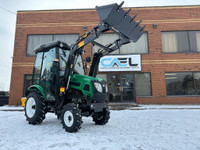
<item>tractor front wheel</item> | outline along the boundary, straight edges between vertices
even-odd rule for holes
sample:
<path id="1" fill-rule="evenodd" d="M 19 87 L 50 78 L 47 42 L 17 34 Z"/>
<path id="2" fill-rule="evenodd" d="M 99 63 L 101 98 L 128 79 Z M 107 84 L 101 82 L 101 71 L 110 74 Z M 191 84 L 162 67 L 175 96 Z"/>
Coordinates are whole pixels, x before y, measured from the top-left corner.
<path id="1" fill-rule="evenodd" d="M 110 111 L 108 107 L 104 108 L 102 112 L 93 113 L 95 114 L 93 116 L 92 114 L 93 121 L 96 123 L 94 124 L 101 125 L 105 125 L 108 121 L 110 118 Z"/>
<path id="2" fill-rule="evenodd" d="M 33 125 L 42 123 L 42 122 L 45 118 L 45 113 L 46 115 L 45 108 L 46 107 L 42 97 L 41 98 L 40 94 L 36 93 L 31 93 L 27 96 L 27 100 L 25 106 L 25 112 L 26 120 L 30 123 L 28 124 L 33 124 Z"/>
<path id="3" fill-rule="evenodd" d="M 63 127 L 66 131 L 67 132 L 76 132 L 81 128 L 82 120 L 81 112 L 80 111 L 75 104 L 68 104 L 64 106 L 61 112 L 61 122 L 63 126 Z"/>

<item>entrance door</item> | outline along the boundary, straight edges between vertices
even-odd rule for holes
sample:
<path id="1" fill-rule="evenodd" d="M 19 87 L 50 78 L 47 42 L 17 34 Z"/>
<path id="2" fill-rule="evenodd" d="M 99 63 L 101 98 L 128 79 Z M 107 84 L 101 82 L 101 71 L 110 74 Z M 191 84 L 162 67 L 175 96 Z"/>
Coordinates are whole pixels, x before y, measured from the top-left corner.
<path id="1" fill-rule="evenodd" d="M 108 86 L 109 98 L 110 102 L 135 102 L 135 99 L 133 87 L 133 74 L 108 74 L 108 82 L 107 80 Z"/>
<path id="2" fill-rule="evenodd" d="M 135 102 L 134 98 L 133 87 L 133 74 L 121 74 L 121 90 L 122 100 L 125 101 L 130 101 L 134 102 L 133 101 Z"/>

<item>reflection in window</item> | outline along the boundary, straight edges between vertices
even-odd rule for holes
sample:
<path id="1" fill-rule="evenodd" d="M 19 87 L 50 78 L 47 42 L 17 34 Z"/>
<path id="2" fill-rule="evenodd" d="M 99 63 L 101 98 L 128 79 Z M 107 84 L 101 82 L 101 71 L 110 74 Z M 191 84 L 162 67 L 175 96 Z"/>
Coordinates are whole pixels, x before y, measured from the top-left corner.
<path id="1" fill-rule="evenodd" d="M 165 73 L 166 87 L 167 91 L 167 95 L 200 95 L 200 72 L 182 72 L 180 73 Z"/>

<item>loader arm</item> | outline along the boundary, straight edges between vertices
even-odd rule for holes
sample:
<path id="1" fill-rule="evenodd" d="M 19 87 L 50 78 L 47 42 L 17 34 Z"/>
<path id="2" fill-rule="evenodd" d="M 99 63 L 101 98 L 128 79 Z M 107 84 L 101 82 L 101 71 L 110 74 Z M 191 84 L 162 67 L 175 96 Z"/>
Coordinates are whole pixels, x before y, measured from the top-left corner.
<path id="1" fill-rule="evenodd" d="M 141 36 L 144 32 L 144 27 L 140 27 L 141 20 L 140 22 L 136 22 L 135 20 L 136 14 L 132 19 L 129 15 L 130 9 L 129 10 L 125 12 L 122 8 L 122 6 L 124 2 L 123 1 L 120 5 L 116 4 L 117 3 L 113 4 L 104 6 L 96 7 L 97 12 L 99 16 L 100 22 L 100 23 L 91 30 L 77 40 L 75 44 L 72 45 L 69 56 L 67 66 L 64 77 L 65 77 L 63 84 L 64 87 L 66 87 L 65 92 L 68 88 L 71 75 L 73 72 L 75 60 L 75 56 L 83 53 L 83 49 L 87 44 L 91 43 L 101 48 L 101 50 L 94 54 L 92 65 L 90 70 L 89 75 L 95 77 L 97 72 L 99 62 L 101 57 L 102 57 L 120 48 L 122 45 L 130 43 L 131 41 L 136 42 Z M 108 31 L 111 30 L 119 35 L 120 38 L 116 40 L 112 43 L 108 45 L 103 45 L 95 41 L 101 34 L 106 32 Z"/>

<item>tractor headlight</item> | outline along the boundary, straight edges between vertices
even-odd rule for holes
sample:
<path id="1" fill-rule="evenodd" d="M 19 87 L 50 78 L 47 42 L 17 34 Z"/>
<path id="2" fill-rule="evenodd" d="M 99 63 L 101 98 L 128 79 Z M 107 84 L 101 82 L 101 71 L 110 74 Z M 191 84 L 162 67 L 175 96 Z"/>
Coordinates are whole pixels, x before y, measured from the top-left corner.
<path id="1" fill-rule="evenodd" d="M 106 92 L 108 92 L 108 87 L 106 83 L 105 88 Z"/>
<path id="2" fill-rule="evenodd" d="M 96 82 L 95 81 L 94 85 L 97 91 L 101 93 L 103 92 L 103 88 L 101 84 Z"/>

